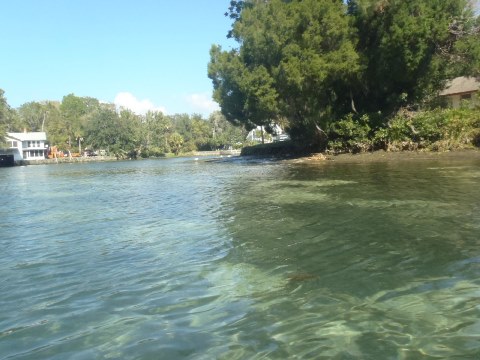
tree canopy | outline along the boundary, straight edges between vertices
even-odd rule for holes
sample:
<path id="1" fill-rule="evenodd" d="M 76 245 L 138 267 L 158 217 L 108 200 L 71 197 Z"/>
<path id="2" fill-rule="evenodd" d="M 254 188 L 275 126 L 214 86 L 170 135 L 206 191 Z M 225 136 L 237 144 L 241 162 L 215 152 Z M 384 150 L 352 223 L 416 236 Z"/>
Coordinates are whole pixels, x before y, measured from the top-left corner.
<path id="1" fill-rule="evenodd" d="M 405 106 L 421 106 L 429 101 L 444 84 L 447 79 L 457 75 L 479 74 L 480 45 L 479 20 L 474 13 L 468 0 L 351 0 L 347 1 L 317 0 L 247 0 L 232 1 L 226 15 L 233 19 L 232 30 L 227 34 L 238 42 L 238 48 L 227 51 L 216 45 L 211 47 L 208 74 L 213 83 L 214 90 L 213 97 L 220 104 L 222 113 L 231 123 L 244 125 L 248 129 L 261 125 L 282 124 L 294 137 L 311 139 L 328 126 L 349 114 L 381 113 L 387 115 Z"/>
<path id="2" fill-rule="evenodd" d="M 207 120 L 198 114 L 189 115 L 185 114 L 166 115 L 161 112 L 148 112 L 144 115 L 138 115 L 126 109 L 117 109 L 114 104 L 107 104 L 90 97 L 81 97 L 71 94 L 64 96 L 61 102 L 48 101 L 42 102 L 28 102 L 15 109 L 11 108 L 4 96 L 4 92 L 0 88 L 0 143 L 4 138 L 5 132 L 34 131 L 46 131 L 49 145 L 55 145 L 60 149 L 75 152 L 79 149 L 105 150 L 110 154 L 122 157 L 141 157 L 159 156 L 172 152 L 176 154 L 200 150 L 214 150 L 231 147 L 245 140 L 246 135 L 245 131 L 230 124 L 220 112 L 213 112 Z"/>
<path id="3" fill-rule="evenodd" d="M 7 131 L 19 131 L 20 129 L 19 121 L 18 117 L 16 113 L 9 105 L 2 89 L 0 89 L 0 144 L 4 142 L 4 137 Z"/>

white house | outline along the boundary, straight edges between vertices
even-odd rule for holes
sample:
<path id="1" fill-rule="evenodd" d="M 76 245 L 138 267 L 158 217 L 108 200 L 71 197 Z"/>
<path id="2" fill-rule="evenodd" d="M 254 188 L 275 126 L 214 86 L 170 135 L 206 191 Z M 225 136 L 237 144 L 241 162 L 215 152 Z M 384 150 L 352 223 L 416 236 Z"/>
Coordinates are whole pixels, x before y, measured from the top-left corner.
<path id="1" fill-rule="evenodd" d="M 265 143 L 269 143 L 273 141 L 284 141 L 290 139 L 289 135 L 278 125 L 274 123 L 273 128 L 274 134 L 273 136 L 266 133 L 264 128 L 262 126 L 258 126 L 247 134 L 246 140 L 260 142 L 262 141 L 262 130 L 264 133 Z"/>
<path id="2" fill-rule="evenodd" d="M 46 148 L 45 144 L 46 140 L 46 132 L 31 132 L 15 133 L 7 132 L 6 138 L 7 148 L 11 152 L 13 153 L 15 161 L 24 160 L 41 160 L 46 158 Z"/>
<path id="3" fill-rule="evenodd" d="M 478 97 L 480 92 L 480 78 L 470 77 L 463 77 L 458 77 L 448 82 L 446 88 L 439 93 L 440 96 L 446 98 L 450 106 L 454 108 L 460 107 L 463 100 L 470 100 L 472 103 L 472 105 L 476 105 L 479 101 Z"/>

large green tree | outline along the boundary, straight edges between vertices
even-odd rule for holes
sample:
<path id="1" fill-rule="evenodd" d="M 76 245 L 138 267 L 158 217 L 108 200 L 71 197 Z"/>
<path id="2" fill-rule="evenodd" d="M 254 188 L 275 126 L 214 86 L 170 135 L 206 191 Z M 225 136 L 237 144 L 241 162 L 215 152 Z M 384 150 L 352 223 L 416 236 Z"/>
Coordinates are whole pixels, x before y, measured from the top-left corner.
<path id="1" fill-rule="evenodd" d="M 168 153 L 170 150 L 168 143 L 168 137 L 172 130 L 173 126 L 170 118 L 166 116 L 161 112 L 156 112 L 150 111 L 143 117 L 141 136 L 141 148 L 148 153 Z"/>
<path id="2" fill-rule="evenodd" d="M 100 103 L 97 99 L 89 97 L 79 97 L 72 94 L 63 97 L 60 107 L 60 110 L 64 125 L 63 130 L 63 135 L 67 140 L 67 145 L 70 147 L 76 145 L 76 139 L 84 136 L 85 127 L 90 117 L 97 113 L 100 107 Z"/>
<path id="3" fill-rule="evenodd" d="M 394 111 L 400 107 L 413 104 L 420 104 L 438 91 L 449 77 L 472 72 L 472 63 L 465 67 L 465 59 L 478 57 L 463 45 L 464 54 L 460 55 L 461 42 L 466 41 L 470 45 L 479 44 L 478 31 L 475 27 L 475 17 L 468 0 L 349 0 L 348 5 L 359 38 L 357 50 L 363 60 L 364 70 L 355 87 L 355 99 L 358 110 L 364 112 L 382 111 L 386 112 Z"/>
<path id="4" fill-rule="evenodd" d="M 84 141 L 86 145 L 96 149 L 105 149 L 110 153 L 122 157 L 126 156 L 131 157 L 135 157 L 141 142 L 140 135 L 140 121 L 139 117 L 130 111 L 124 110 L 118 113 L 109 106 L 103 105 L 98 108 L 95 112 L 91 114 L 85 127 L 85 136 Z"/>
<path id="5" fill-rule="evenodd" d="M 47 134 L 47 138 L 48 142 L 51 146 L 60 146 L 63 150 L 68 140 L 68 136 L 65 131 L 65 121 L 61 114 L 60 107 L 60 102 L 48 101 L 43 105 L 44 115 L 44 122 L 42 122 L 44 129 Z"/>
<path id="6" fill-rule="evenodd" d="M 9 105 L 2 89 L 0 89 L 0 143 L 4 143 L 6 132 L 10 132 L 21 131 L 18 117 L 16 112 Z"/>
<path id="7" fill-rule="evenodd" d="M 389 116 L 402 107 L 425 105 L 435 96 L 449 78 L 460 75 L 479 75 L 480 43 L 479 22 L 468 0 L 268 0 L 230 1 L 229 15 L 234 21 L 229 35 L 238 42 L 239 48 L 224 52 L 219 46 L 212 46 L 208 74 L 214 85 L 214 96 L 226 118 L 234 124 L 241 124 L 250 129 L 257 125 L 268 125 L 274 122 L 282 124 L 294 137 L 311 138 L 333 123 L 351 113 L 358 119 L 364 114 L 378 114 L 374 117 L 383 121 L 376 125 L 385 126 Z"/>
<path id="8" fill-rule="evenodd" d="M 44 127 L 46 119 L 47 113 L 46 107 L 42 104 L 38 102 L 29 102 L 20 106 L 17 110 L 22 123 L 27 130 L 35 132 L 40 131 L 44 131 Z"/>
<path id="9" fill-rule="evenodd" d="M 325 126 L 333 116 L 348 107 L 349 92 L 345 91 L 360 69 L 358 56 L 355 50 L 355 38 L 346 13 L 346 7 L 341 1 L 323 0 L 296 0 L 290 1 L 273 0 L 245 2 L 240 8 L 235 3 L 234 11 L 241 10 L 232 16 L 235 20 L 231 34 L 240 44 L 239 49 L 226 52 L 217 46 L 212 46 L 209 74 L 214 86 L 214 98 L 220 103 L 222 112 L 230 122 L 244 124 L 248 130 L 258 125 L 268 126 L 274 123 L 281 123 L 293 133 L 305 136 L 314 136 L 319 128 Z"/>

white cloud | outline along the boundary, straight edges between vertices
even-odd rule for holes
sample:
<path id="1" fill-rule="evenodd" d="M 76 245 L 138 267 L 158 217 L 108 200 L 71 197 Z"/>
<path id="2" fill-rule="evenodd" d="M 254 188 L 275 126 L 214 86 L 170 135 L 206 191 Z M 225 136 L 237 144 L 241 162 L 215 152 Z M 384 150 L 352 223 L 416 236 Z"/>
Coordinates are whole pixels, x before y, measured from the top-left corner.
<path id="1" fill-rule="evenodd" d="M 128 92 L 122 92 L 117 94 L 114 100 L 114 104 L 115 104 L 117 108 L 123 108 L 128 109 L 135 113 L 139 115 L 143 115 L 150 111 L 160 111 L 166 114 L 166 109 L 163 107 L 158 107 L 153 104 L 150 100 L 146 99 L 141 100 L 137 99 L 134 95 Z"/>
<path id="2" fill-rule="evenodd" d="M 212 100 L 210 96 L 204 93 L 195 93 L 187 96 L 187 101 L 192 108 L 194 112 L 205 113 L 211 113 L 220 109 L 218 104 Z"/>

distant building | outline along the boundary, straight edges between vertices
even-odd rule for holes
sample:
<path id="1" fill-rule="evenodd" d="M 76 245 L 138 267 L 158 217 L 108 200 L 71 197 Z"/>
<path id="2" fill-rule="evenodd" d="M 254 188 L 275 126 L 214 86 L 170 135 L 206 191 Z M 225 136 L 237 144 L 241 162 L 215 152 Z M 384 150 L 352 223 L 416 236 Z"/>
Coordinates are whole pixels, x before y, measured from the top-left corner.
<path id="1" fill-rule="evenodd" d="M 247 134 L 246 139 L 248 141 L 258 142 L 262 142 L 262 133 L 264 134 L 264 138 L 266 137 L 266 133 L 262 126 L 257 126 L 257 127 L 253 129 Z M 269 139 L 264 139 L 266 143 L 267 143 L 272 141 Z"/>
<path id="2" fill-rule="evenodd" d="M 15 161 L 26 160 L 41 160 L 46 158 L 46 148 L 45 144 L 46 140 L 46 132 L 31 132 L 15 133 L 7 132 L 6 138 L 5 138 L 7 146 L 6 153 L 13 153 Z"/>
<path id="3" fill-rule="evenodd" d="M 468 100 L 472 101 L 474 105 L 476 104 L 480 104 L 479 98 L 480 92 L 480 78 L 470 77 L 458 77 L 448 82 L 446 88 L 439 93 L 440 97 L 445 98 L 451 107 L 456 108 L 460 107 L 462 100 Z"/>
<path id="4" fill-rule="evenodd" d="M 278 125 L 274 123 L 273 127 L 274 135 L 267 134 L 262 126 L 258 126 L 247 134 L 246 140 L 256 142 L 262 142 L 262 130 L 264 133 L 265 143 L 268 143 L 278 141 L 284 141 L 290 139 L 289 135 Z"/>

